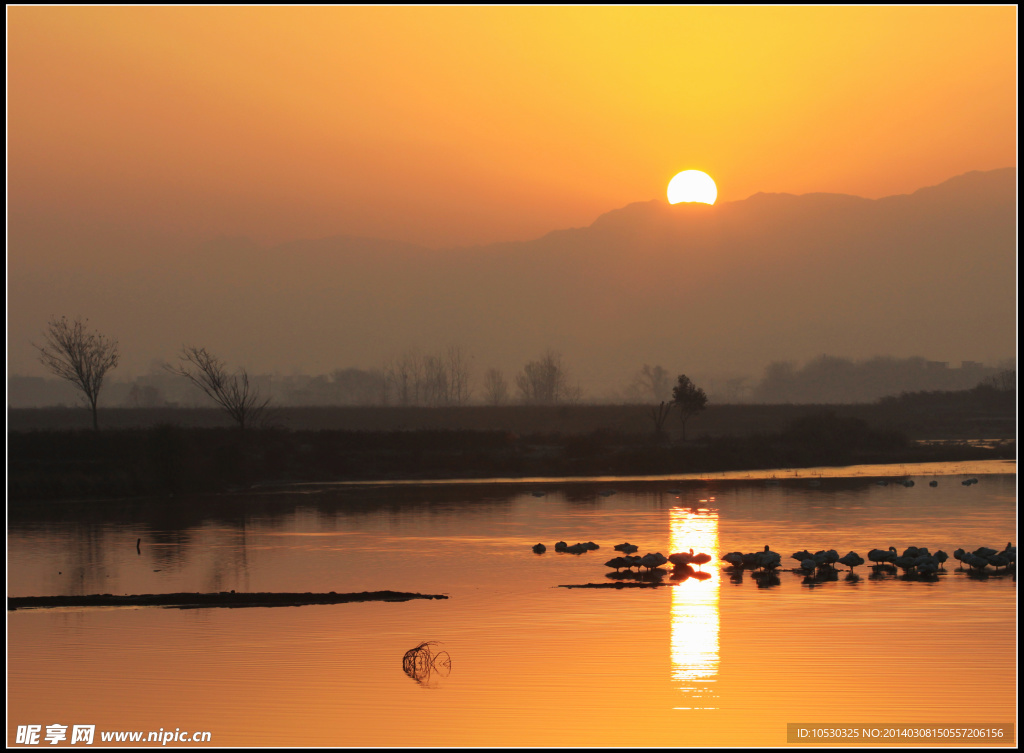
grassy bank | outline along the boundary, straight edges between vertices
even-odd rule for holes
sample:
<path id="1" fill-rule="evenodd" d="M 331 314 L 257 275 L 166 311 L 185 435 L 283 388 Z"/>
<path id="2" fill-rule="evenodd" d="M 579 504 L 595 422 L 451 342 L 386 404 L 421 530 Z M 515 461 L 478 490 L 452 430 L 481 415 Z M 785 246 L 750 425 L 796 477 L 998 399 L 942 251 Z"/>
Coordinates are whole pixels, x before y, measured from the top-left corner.
<path id="1" fill-rule="evenodd" d="M 842 418 L 856 418 L 881 431 L 899 431 L 912 440 L 1013 439 L 1016 435 L 1016 394 L 973 390 L 959 393 L 919 393 L 868 404 L 826 406 L 791 404 L 767 405 L 742 404 L 712 405 L 687 423 L 687 436 L 716 438 L 778 433 L 803 416 L 830 412 Z M 577 436 L 601 431 L 641 436 L 652 433 L 651 405 L 614 405 L 399 407 L 276 407 L 269 413 L 269 426 L 294 431 L 355 431 L 359 432 L 442 431 L 512 432 L 520 435 L 555 433 Z M 230 428 L 233 424 L 224 412 L 215 408 L 101 408 L 99 418 L 102 429 L 150 429 L 164 425 L 198 428 Z M 15 432 L 43 430 L 89 429 L 92 421 L 88 411 L 82 408 L 42 408 L 8 410 L 8 431 Z M 680 431 L 678 418 L 672 414 L 664 428 L 675 437 Z"/>

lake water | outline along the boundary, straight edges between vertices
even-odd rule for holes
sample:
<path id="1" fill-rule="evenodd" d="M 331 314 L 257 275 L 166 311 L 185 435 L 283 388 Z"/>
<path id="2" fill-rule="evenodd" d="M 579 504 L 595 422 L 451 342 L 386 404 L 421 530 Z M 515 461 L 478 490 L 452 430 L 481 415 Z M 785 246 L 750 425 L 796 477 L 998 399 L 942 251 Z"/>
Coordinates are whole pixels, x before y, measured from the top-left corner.
<path id="1" fill-rule="evenodd" d="M 8 537 L 8 595 L 184 592 L 189 591 L 358 591 L 387 589 L 449 595 L 448 600 L 246 609 L 174 609 L 138 608 L 23 610 L 8 613 L 8 744 L 14 744 L 18 725 L 94 725 L 100 731 L 209 731 L 216 746 L 785 746 L 787 723 L 993 725 L 1016 720 L 1016 584 L 1013 575 L 970 578 L 951 557 L 943 574 L 927 582 L 861 568 L 824 583 L 781 571 L 775 581 L 724 572 L 721 553 L 773 548 L 791 568 L 790 553 L 803 548 L 866 552 L 873 547 L 999 548 L 1016 539 L 1016 465 L 983 464 L 770 474 L 776 478 L 661 479 L 354 486 L 249 495 L 56 506 L 49 519 L 10 521 Z M 571 589 L 558 586 L 610 582 L 604 563 L 625 540 L 647 552 L 706 551 L 714 556 L 706 577 L 652 589 Z M 416 679 L 403 672 L 403 654 L 425 640 L 448 656 Z M 557 540 L 597 542 L 601 549 L 577 556 L 552 551 Z M 913 476 L 915 486 L 876 484 L 875 475 Z M 1013 733 L 984 745 L 1014 745 Z M 530 551 L 538 541 L 549 546 L 545 555 Z M 964 487 L 965 474 L 976 474 L 980 482 Z"/>

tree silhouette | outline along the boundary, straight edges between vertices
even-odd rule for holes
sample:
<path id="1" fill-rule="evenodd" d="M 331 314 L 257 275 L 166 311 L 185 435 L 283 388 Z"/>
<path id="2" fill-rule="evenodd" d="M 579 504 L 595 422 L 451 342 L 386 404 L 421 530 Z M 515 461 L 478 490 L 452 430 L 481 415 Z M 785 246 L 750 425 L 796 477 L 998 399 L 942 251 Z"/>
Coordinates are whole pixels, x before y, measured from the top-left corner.
<path id="1" fill-rule="evenodd" d="M 659 441 L 664 439 L 666 435 L 664 429 L 664 425 L 668 417 L 671 410 L 672 404 L 662 401 L 659 406 L 650 408 L 649 414 L 653 421 L 655 426 L 654 436 Z"/>
<path id="2" fill-rule="evenodd" d="M 677 378 L 677 383 L 672 391 L 672 404 L 678 408 L 682 426 L 682 440 L 686 440 L 686 425 L 689 419 L 706 408 L 708 399 L 704 390 L 696 386 L 684 373 Z"/>
<path id="3" fill-rule="evenodd" d="M 38 350 L 41 363 L 57 376 L 70 382 L 84 394 L 91 409 L 94 430 L 98 430 L 97 399 L 105 374 L 119 363 L 118 342 L 97 332 L 90 333 L 85 330 L 85 322 L 80 318 L 71 321 L 62 316 L 59 320 L 55 318 L 50 320 L 44 333 L 45 345 L 32 344 Z"/>
<path id="4" fill-rule="evenodd" d="M 634 378 L 627 391 L 628 397 L 646 402 L 649 398 L 659 402 L 668 400 L 671 388 L 671 380 L 668 370 L 659 365 L 652 367 L 648 364 L 644 364 Z"/>
<path id="5" fill-rule="evenodd" d="M 561 354 L 550 350 L 543 354 L 540 360 L 528 362 L 515 378 L 516 385 L 523 402 L 529 404 L 545 404 L 549 405 L 567 402 L 573 403 L 579 400 L 581 393 L 580 387 L 570 387 L 568 373 L 563 365 Z"/>
<path id="6" fill-rule="evenodd" d="M 415 351 L 408 351 L 399 358 L 385 365 L 384 370 L 386 404 L 393 394 L 399 405 L 426 405 L 431 406 L 464 405 L 468 402 L 471 394 L 470 381 L 470 364 L 468 358 L 459 346 L 451 346 L 445 353 L 422 355 Z"/>
<path id="7" fill-rule="evenodd" d="M 204 348 L 190 347 L 183 348 L 179 359 L 181 363 L 178 367 L 167 365 L 167 370 L 188 379 L 216 402 L 243 430 L 262 415 L 270 402 L 270 398 L 260 399 L 258 388 L 250 384 L 248 375 L 245 369 L 240 369 L 234 374 L 228 373 L 223 363 Z"/>
<path id="8" fill-rule="evenodd" d="M 483 378 L 484 384 L 484 399 L 486 404 L 495 406 L 504 404 L 508 398 L 508 384 L 502 372 L 496 368 L 491 368 L 486 371 Z"/>

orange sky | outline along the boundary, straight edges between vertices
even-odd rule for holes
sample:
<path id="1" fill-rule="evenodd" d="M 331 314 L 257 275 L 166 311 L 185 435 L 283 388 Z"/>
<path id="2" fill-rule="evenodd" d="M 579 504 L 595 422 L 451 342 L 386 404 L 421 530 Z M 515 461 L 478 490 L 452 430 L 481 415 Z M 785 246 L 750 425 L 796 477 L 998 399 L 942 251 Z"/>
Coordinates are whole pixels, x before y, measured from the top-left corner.
<path id="1" fill-rule="evenodd" d="M 16 7 L 8 9 L 8 222 L 44 227 L 118 226 L 193 238 L 244 234 L 264 243 L 349 233 L 439 246 L 534 238 L 556 228 L 586 225 L 607 210 L 660 196 L 675 171 L 698 167 L 717 179 L 720 202 L 741 199 L 759 191 L 851 193 L 872 198 L 915 190 L 967 171 L 1016 165 L 1016 7 L 637 8 L 385 8 Z"/>

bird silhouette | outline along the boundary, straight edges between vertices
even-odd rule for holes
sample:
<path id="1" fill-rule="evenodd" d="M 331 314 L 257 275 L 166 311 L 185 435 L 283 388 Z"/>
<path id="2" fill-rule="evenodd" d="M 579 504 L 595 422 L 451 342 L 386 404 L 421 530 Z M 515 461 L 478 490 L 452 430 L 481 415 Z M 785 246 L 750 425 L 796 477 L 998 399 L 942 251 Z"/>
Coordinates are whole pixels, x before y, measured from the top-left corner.
<path id="1" fill-rule="evenodd" d="M 692 547 L 688 553 L 684 552 L 670 554 L 667 560 L 675 566 L 680 567 L 691 565 L 694 556 Z"/>
<path id="2" fill-rule="evenodd" d="M 988 559 L 977 554 L 968 552 L 963 555 L 961 561 L 969 565 L 972 569 L 982 570 L 990 564 Z"/>
<path id="3" fill-rule="evenodd" d="M 894 564 L 898 567 L 902 569 L 905 573 L 916 567 L 917 558 L 909 556 L 903 555 L 894 559 Z"/>
<path id="4" fill-rule="evenodd" d="M 659 552 L 645 554 L 640 560 L 640 564 L 648 569 L 648 571 L 652 570 L 668 562 L 668 558 L 667 558 Z"/>
<path id="5" fill-rule="evenodd" d="M 710 554 L 704 553 L 698 553 L 692 556 L 691 562 L 698 565 L 700 569 L 702 565 L 711 562 L 712 558 Z M 691 551 L 692 554 L 692 548 Z"/>
<path id="6" fill-rule="evenodd" d="M 605 563 L 605 566 L 613 568 L 618 572 L 622 568 L 627 568 L 631 566 L 631 564 L 627 558 L 622 556 L 617 556 Z"/>
<path id="7" fill-rule="evenodd" d="M 1002 553 L 1008 557 L 1011 563 L 1016 563 L 1016 547 L 1012 546 L 1012 542 L 1008 542 L 1005 548 Z"/>
<path id="8" fill-rule="evenodd" d="M 735 568 L 743 568 L 744 555 L 740 552 L 731 552 L 722 556 L 722 560 L 727 562 Z"/>
<path id="9" fill-rule="evenodd" d="M 895 547 L 889 547 L 887 550 L 873 549 L 869 551 L 868 558 L 877 566 L 886 563 L 890 563 L 895 559 L 896 553 Z"/>
<path id="10" fill-rule="evenodd" d="M 781 555 L 775 552 L 771 551 L 769 545 L 765 545 L 763 551 L 750 555 L 750 561 L 755 568 L 765 570 L 773 570 L 781 565 Z"/>
<path id="11" fill-rule="evenodd" d="M 834 569 L 834 564 L 840 559 L 837 551 L 833 549 L 828 550 L 823 550 L 815 553 L 813 557 L 820 567 L 826 565 Z"/>
<path id="12" fill-rule="evenodd" d="M 855 567 L 865 564 L 865 560 L 855 552 L 851 551 L 837 560 L 848 567 L 852 570 Z"/>
<path id="13" fill-rule="evenodd" d="M 1011 561 L 1007 555 L 1003 552 L 999 552 L 987 558 L 989 563 L 996 568 L 1004 568 L 1008 567 Z"/>

